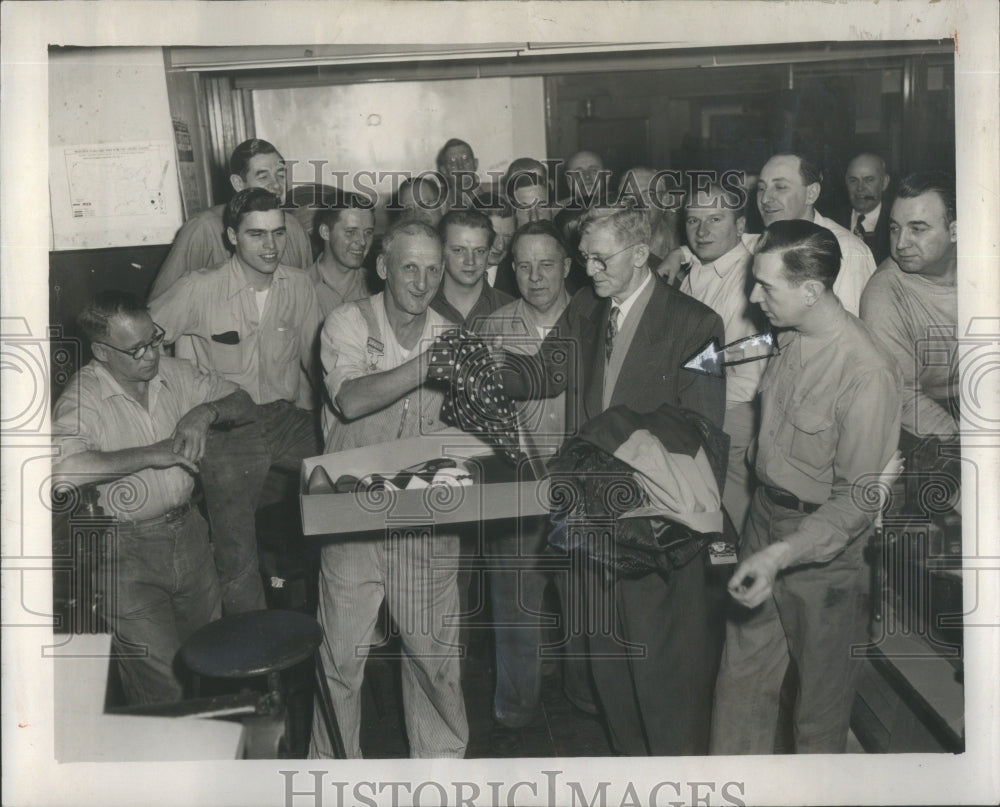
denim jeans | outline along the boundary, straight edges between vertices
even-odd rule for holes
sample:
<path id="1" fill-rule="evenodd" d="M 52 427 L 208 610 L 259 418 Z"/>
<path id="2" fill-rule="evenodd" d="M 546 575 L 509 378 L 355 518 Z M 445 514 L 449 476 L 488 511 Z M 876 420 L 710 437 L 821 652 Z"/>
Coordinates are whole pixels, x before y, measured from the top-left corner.
<path id="1" fill-rule="evenodd" d="M 868 617 L 867 574 L 862 557 L 863 541 L 855 541 L 839 556 L 826 564 L 810 564 L 788 569 L 776 578 L 772 597 L 752 611 L 734 607 L 728 622 L 722 662 L 715 690 L 711 740 L 711 754 L 769 754 L 774 752 L 781 688 L 790 659 L 796 663 L 799 685 L 793 712 L 795 749 L 797 753 L 837 753 L 845 750 L 856 679 L 862 660 L 851 658 L 851 644 L 865 642 Z M 775 504 L 759 489 L 752 502 L 740 554 L 744 557 L 792 533 L 805 515 Z"/>
<path id="2" fill-rule="evenodd" d="M 537 565 L 546 544 L 548 517 L 523 518 L 519 523 L 507 521 L 495 522 L 486 547 L 492 615 L 496 649 L 496 687 L 494 699 L 494 716 L 498 723 L 511 728 L 524 727 L 532 721 L 539 707 L 541 688 L 541 662 L 539 646 L 541 636 L 542 604 L 548 574 Z"/>
<path id="3" fill-rule="evenodd" d="M 176 654 L 183 643 L 196 629 L 221 616 L 220 588 L 208 539 L 207 525 L 195 508 L 179 518 L 155 521 L 152 525 L 135 527 L 123 522 L 117 526 L 113 558 L 113 585 L 107 610 L 114 633 L 112 648 L 118 663 L 128 704 L 143 704 L 180 700 L 184 686 L 175 671 Z"/>
<path id="4" fill-rule="evenodd" d="M 214 430 L 210 432 L 206 453 L 201 463 L 201 477 L 215 549 L 215 560 L 222 588 L 223 606 L 227 614 L 263 609 L 266 605 L 258 558 L 255 517 L 261 491 L 270 468 L 277 467 L 297 473 L 304 458 L 318 455 L 322 451 L 315 414 L 299 408 L 284 400 L 256 406 L 257 421 L 228 431 Z"/>

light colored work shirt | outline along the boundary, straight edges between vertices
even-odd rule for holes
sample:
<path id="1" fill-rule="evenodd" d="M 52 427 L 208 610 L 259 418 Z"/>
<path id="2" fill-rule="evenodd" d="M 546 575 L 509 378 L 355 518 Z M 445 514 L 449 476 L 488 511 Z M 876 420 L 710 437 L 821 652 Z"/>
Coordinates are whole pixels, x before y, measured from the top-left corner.
<path id="1" fill-rule="evenodd" d="M 170 251 L 159 270 L 150 295 L 151 300 L 165 292 L 185 274 L 203 268 L 215 266 L 229 259 L 231 253 L 226 245 L 227 241 L 223 221 L 224 205 L 217 205 L 196 215 L 186 222 L 178 232 Z M 285 218 L 286 233 L 285 248 L 281 258 L 282 264 L 305 270 L 312 261 L 312 249 L 308 237 L 296 217 L 286 213 Z"/>
<path id="2" fill-rule="evenodd" d="M 478 332 L 488 339 L 492 337 L 509 337 L 502 340 L 504 350 L 524 355 L 536 355 L 543 339 L 555 329 L 538 324 L 536 311 L 521 298 L 499 308 L 490 316 L 480 320 L 477 326 Z M 563 442 L 566 424 L 565 411 L 565 390 L 554 397 L 516 401 L 520 429 L 530 432 L 532 445 L 543 454 L 553 454 Z M 571 300 L 565 287 L 554 305 L 556 316 L 560 315 Z"/>
<path id="3" fill-rule="evenodd" d="M 309 266 L 307 273 L 313 284 L 320 310 L 324 319 L 337 307 L 345 303 L 350 302 L 370 296 L 365 281 L 365 271 L 363 267 L 349 272 L 343 289 L 339 290 L 330 283 L 320 264 L 322 256 Z"/>
<path id="4" fill-rule="evenodd" d="M 788 491 L 803 501 L 822 505 L 818 510 L 804 518 L 788 542 L 792 548 L 789 564 L 829 561 L 871 526 L 875 513 L 858 507 L 863 498 L 852 486 L 872 481 L 882 471 L 898 444 L 901 400 L 901 378 L 892 358 L 860 320 L 838 307 L 822 333 L 805 337 L 797 331 L 783 331 L 779 336 L 780 353 L 771 358 L 761 381 L 761 425 L 758 437 L 755 468 L 760 483 Z"/>
<path id="5" fill-rule="evenodd" d="M 681 282 L 680 290 L 712 308 L 723 320 L 726 344 L 768 330 L 767 325 L 754 318 L 753 314 L 759 314 L 759 309 L 749 302 L 748 291 L 751 272 L 752 256 L 742 242 L 712 263 L 703 264 L 692 254 L 691 270 Z M 726 394 L 727 406 L 752 401 L 756 395 L 761 377 L 767 364 L 766 359 L 726 366 Z"/>
<path id="6" fill-rule="evenodd" d="M 417 436 L 444 428 L 439 418 L 444 395 L 440 388 L 424 385 L 382 409 L 348 422 L 336 408 L 336 397 L 345 382 L 396 368 L 423 352 L 432 344 L 438 335 L 455 327 L 431 308 L 427 308 L 423 331 L 415 346 L 410 351 L 401 346 L 389 322 L 385 307 L 385 292 L 369 298 L 377 334 L 373 332 L 360 307 L 366 301 L 355 301 L 338 307 L 325 320 L 320 337 L 320 354 L 326 390 L 335 411 L 323 411 L 323 428 L 326 453 Z"/>
<path id="7" fill-rule="evenodd" d="M 93 360 L 80 370 L 56 404 L 53 416 L 54 443 L 59 449 L 63 458 L 87 451 L 110 452 L 151 445 L 171 436 L 179 420 L 196 406 L 230 395 L 239 388 L 217 374 L 203 374 L 185 360 L 161 357 L 157 375 L 148 382 L 148 410 L 123 389 L 101 362 Z M 130 521 L 154 518 L 190 500 L 194 485 L 193 475 L 180 466 L 161 469 L 147 469 L 98 486 L 99 502 L 106 514 Z"/>
<path id="8" fill-rule="evenodd" d="M 258 405 L 283 399 L 301 405 L 311 398 L 306 374 L 313 372 L 312 356 L 321 318 L 313 286 L 306 273 L 280 264 L 275 271 L 264 311 L 258 310 L 255 292 L 235 255 L 217 268 L 199 270 L 186 275 L 168 291 L 150 303 L 150 312 L 155 322 L 166 331 L 165 341 L 169 344 L 184 335 L 192 336 L 196 363 L 203 371 L 215 371 L 242 387 Z"/>
<path id="9" fill-rule="evenodd" d="M 918 436 L 935 435 L 948 438 L 958 433 L 958 423 L 943 403 L 959 397 L 959 380 L 955 331 L 957 324 L 957 286 L 935 283 L 917 274 L 904 273 L 890 257 L 880 268 L 868 283 L 861 301 L 861 317 L 894 357 L 902 374 L 904 389 L 902 408 L 902 427 L 911 433 Z"/>

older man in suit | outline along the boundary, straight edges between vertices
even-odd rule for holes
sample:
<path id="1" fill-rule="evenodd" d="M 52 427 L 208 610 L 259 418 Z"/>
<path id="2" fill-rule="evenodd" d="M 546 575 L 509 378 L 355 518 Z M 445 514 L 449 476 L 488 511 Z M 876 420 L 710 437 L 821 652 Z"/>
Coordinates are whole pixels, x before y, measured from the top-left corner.
<path id="1" fill-rule="evenodd" d="M 706 305 L 671 288 L 648 269 L 650 226 L 643 210 L 627 207 L 591 210 L 581 223 L 581 257 L 594 284 L 577 292 L 555 326 L 560 338 L 544 340 L 530 373 L 504 372 L 505 388 L 515 396 L 528 394 L 526 379 L 540 380 L 542 398 L 567 391 L 567 432 L 613 406 L 624 405 L 638 413 L 651 413 L 665 404 L 694 411 L 721 428 L 726 408 L 724 379 L 684 370 L 684 363 L 712 338 L 724 344 L 723 320 Z M 588 633 L 587 639 L 595 685 L 616 753 L 632 755 L 686 755 L 706 753 L 713 675 L 720 645 L 710 612 L 703 559 L 698 557 L 667 575 L 654 573 L 635 579 L 618 579 L 608 587 L 597 575 L 583 577 L 583 606 L 596 597 L 613 603 L 614 629 Z M 577 357 L 566 365 L 566 336 L 576 343 Z M 634 654 L 635 644 L 643 648 L 641 655 Z"/>
<path id="2" fill-rule="evenodd" d="M 873 153 L 860 153 L 852 159 L 847 168 L 845 179 L 850 205 L 839 210 L 833 217 L 836 222 L 864 240 L 873 253 L 876 264 L 880 264 L 890 255 L 889 216 L 892 206 L 892 200 L 884 196 L 891 180 L 883 158 Z"/>

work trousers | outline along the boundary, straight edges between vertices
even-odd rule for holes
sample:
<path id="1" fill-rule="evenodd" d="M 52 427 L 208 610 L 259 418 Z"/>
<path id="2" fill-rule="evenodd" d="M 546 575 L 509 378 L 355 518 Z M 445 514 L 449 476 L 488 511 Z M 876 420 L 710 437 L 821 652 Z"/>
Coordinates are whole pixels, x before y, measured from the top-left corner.
<path id="1" fill-rule="evenodd" d="M 542 668 L 539 645 L 542 631 L 542 605 L 549 574 L 538 565 L 545 547 L 549 523 L 547 517 L 526 517 L 518 521 L 508 520 L 492 523 L 486 548 L 496 657 L 496 686 L 494 700 L 494 717 L 499 724 L 512 728 L 524 727 L 534 720 L 540 701 Z"/>
<path id="2" fill-rule="evenodd" d="M 201 461 L 201 477 L 215 548 L 215 559 L 222 588 L 223 606 L 227 614 L 263 609 L 266 605 L 258 558 L 255 515 L 264 482 L 271 466 L 298 473 L 303 459 L 321 454 L 321 446 L 315 414 L 298 408 L 285 400 L 256 406 L 256 421 L 230 430 L 210 430 L 205 458 Z"/>
<path id="3" fill-rule="evenodd" d="M 742 533 L 752 497 L 753 475 L 746 461 L 747 451 L 758 430 L 758 412 L 754 401 L 729 405 L 726 410 L 724 429 L 730 440 L 725 486 L 722 499 L 723 505 L 738 533 Z"/>
<path id="4" fill-rule="evenodd" d="M 108 616 L 114 632 L 112 648 L 117 660 L 125 695 L 129 704 L 147 704 L 180 700 L 183 695 L 183 685 L 175 670 L 176 655 L 184 641 L 196 630 L 221 615 L 220 589 L 208 537 L 207 525 L 196 509 L 190 508 L 180 517 L 142 522 L 134 526 L 126 521 L 115 527 L 112 589 Z"/>
<path id="5" fill-rule="evenodd" d="M 793 711 L 795 752 L 800 753 L 837 753 L 845 750 L 851 710 L 861 661 L 851 657 L 851 646 L 865 643 L 868 617 L 867 573 L 859 540 L 829 563 L 800 565 L 778 574 L 771 598 L 753 610 L 732 607 L 714 701 L 711 748 L 713 754 L 773 754 L 778 721 L 780 691 L 790 659 L 796 664 L 799 686 Z M 740 553 L 741 559 L 793 533 L 805 514 L 775 504 L 760 489 L 753 500 Z"/>
<path id="6" fill-rule="evenodd" d="M 319 651 L 348 757 L 360 758 L 361 691 L 365 665 L 383 599 L 403 639 L 401 656 L 403 703 L 411 758 L 463 757 L 469 737 L 461 682 L 456 571 L 460 543 L 455 535 L 431 535 L 431 526 L 387 529 L 386 535 L 367 539 L 342 538 L 328 544 L 322 550 L 318 615 L 325 636 Z M 331 758 L 334 752 L 322 721 L 314 719 L 309 758 Z"/>

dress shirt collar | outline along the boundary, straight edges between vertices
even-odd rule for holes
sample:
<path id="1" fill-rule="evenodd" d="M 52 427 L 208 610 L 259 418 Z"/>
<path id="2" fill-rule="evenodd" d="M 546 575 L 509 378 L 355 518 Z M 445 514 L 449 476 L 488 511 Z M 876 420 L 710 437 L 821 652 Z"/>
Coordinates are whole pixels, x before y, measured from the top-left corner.
<path id="1" fill-rule="evenodd" d="M 874 232 L 881 213 L 881 201 L 876 208 L 869 212 L 864 214 L 865 217 L 862 226 L 866 232 Z M 851 232 L 854 232 L 860 214 L 852 208 L 850 227 Z"/>
<path id="2" fill-rule="evenodd" d="M 653 282 L 653 273 L 646 267 L 647 276 L 641 285 L 620 303 L 616 303 L 611 298 L 611 306 L 619 308 L 618 326 L 624 323 L 629 311 L 649 284 Z"/>

